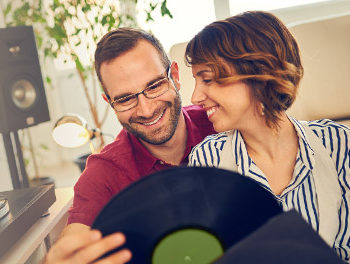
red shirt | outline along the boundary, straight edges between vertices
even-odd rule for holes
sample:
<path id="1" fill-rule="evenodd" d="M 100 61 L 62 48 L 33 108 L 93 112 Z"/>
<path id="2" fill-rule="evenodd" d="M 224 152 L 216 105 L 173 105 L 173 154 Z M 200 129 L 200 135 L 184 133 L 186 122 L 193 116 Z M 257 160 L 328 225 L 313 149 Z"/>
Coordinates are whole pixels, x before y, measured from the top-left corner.
<path id="1" fill-rule="evenodd" d="M 152 156 L 149 152 L 140 142 L 137 138 L 123 129 L 119 134 L 114 142 L 108 145 L 98 154 L 90 155 L 87 161 L 86 167 L 79 179 L 74 188 L 75 195 L 74 196 L 73 205 L 69 211 L 68 224 L 73 223 L 80 223 L 91 226 L 96 216 L 107 202 L 115 195 L 130 184 L 147 175 L 172 166 L 159 159 Z M 187 129 L 187 141 L 184 155 L 181 164 L 187 165 L 188 161 L 188 156 L 193 148 L 207 136 L 216 133 L 204 110 L 197 106 L 187 106 L 183 108 L 183 112 Z"/>

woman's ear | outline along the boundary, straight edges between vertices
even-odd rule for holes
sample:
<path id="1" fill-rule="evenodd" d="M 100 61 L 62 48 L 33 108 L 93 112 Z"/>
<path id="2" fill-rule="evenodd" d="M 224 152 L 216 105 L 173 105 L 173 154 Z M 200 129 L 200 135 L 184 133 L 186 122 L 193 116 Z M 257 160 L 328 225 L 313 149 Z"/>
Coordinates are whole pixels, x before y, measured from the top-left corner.
<path id="1" fill-rule="evenodd" d="M 174 84 L 177 90 L 180 90 L 181 86 L 180 80 L 179 77 L 179 70 L 178 65 L 176 61 L 173 61 L 170 67 L 171 67 L 171 74 L 170 74 Z"/>

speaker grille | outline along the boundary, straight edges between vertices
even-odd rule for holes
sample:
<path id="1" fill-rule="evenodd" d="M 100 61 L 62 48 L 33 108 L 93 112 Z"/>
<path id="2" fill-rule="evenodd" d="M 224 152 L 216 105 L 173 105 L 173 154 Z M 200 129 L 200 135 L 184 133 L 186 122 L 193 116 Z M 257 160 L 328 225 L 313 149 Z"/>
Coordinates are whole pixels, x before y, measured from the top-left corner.
<path id="1" fill-rule="evenodd" d="M 32 107 L 36 100 L 37 96 L 36 90 L 33 85 L 32 83 L 27 80 L 17 80 L 12 86 L 11 92 L 11 96 L 14 103 L 19 108 L 24 110 L 29 108 Z"/>

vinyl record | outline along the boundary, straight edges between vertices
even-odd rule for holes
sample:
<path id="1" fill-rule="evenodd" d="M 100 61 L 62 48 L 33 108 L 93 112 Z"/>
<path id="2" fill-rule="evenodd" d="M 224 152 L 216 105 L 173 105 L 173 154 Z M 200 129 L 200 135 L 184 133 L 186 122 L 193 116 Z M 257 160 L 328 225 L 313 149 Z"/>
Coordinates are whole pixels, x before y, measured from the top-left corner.
<path id="1" fill-rule="evenodd" d="M 219 257 L 229 248 L 265 223 L 270 218 L 282 212 L 280 207 L 272 194 L 260 186 L 257 182 L 233 172 L 214 168 L 188 167 L 184 168 L 175 168 L 159 172 L 146 177 L 125 189 L 117 195 L 107 204 L 94 221 L 92 228 L 99 229 L 104 236 L 118 231 L 125 234 L 127 240 L 123 248 L 131 249 L 133 256 L 130 263 L 139 264 L 181 264 L 185 263 L 198 264 L 210 263 Z"/>

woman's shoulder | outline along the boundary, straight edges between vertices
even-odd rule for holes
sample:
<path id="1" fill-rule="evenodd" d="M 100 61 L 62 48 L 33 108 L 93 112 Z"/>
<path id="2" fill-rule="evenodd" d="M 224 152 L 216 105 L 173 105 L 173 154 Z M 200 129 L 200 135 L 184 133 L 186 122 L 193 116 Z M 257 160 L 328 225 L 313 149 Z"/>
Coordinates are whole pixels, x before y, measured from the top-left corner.
<path id="1" fill-rule="evenodd" d="M 337 171 L 338 175 L 344 168 L 349 172 L 349 167 L 348 162 L 345 162 L 348 158 L 350 146 L 350 129 L 346 125 L 340 124 L 331 120 L 327 119 L 319 119 L 321 120 L 309 121 L 308 120 L 307 124 L 311 129 L 318 137 L 321 141 L 323 145 L 329 152 L 329 154 L 333 161 Z"/>
<path id="2" fill-rule="evenodd" d="M 223 132 L 207 136 L 203 141 L 193 148 L 189 156 L 189 166 L 212 166 L 217 167 L 220 161 L 220 156 L 224 146 L 232 132 Z"/>
<path id="3" fill-rule="evenodd" d="M 202 142 L 201 142 L 195 147 L 197 148 L 202 146 L 207 145 L 214 143 L 218 143 L 216 142 L 222 143 L 226 142 L 230 132 L 220 132 L 222 133 L 213 134 L 208 136 L 204 138 Z"/>
<path id="4" fill-rule="evenodd" d="M 318 120 L 310 121 L 305 122 L 311 130 L 315 133 L 317 137 L 321 139 L 324 146 L 332 152 L 337 152 L 341 151 L 343 152 L 347 152 L 350 145 L 350 130 L 348 126 L 333 121 L 329 119 L 322 119 Z"/>
<path id="5" fill-rule="evenodd" d="M 190 156 L 194 156 L 193 155 L 195 152 L 197 156 L 200 153 L 204 154 L 205 153 L 215 151 L 215 148 L 219 153 L 223 148 L 223 147 L 227 141 L 229 136 L 231 132 L 220 132 L 222 133 L 213 134 L 208 136 L 201 142 L 194 147 L 191 152 Z"/>
<path id="6" fill-rule="evenodd" d="M 315 133 L 320 132 L 333 130 L 338 131 L 338 132 L 343 131 L 347 133 L 350 133 L 350 128 L 347 126 L 343 124 L 341 124 L 329 119 L 318 119 L 320 120 L 308 121 L 306 123 Z"/>

